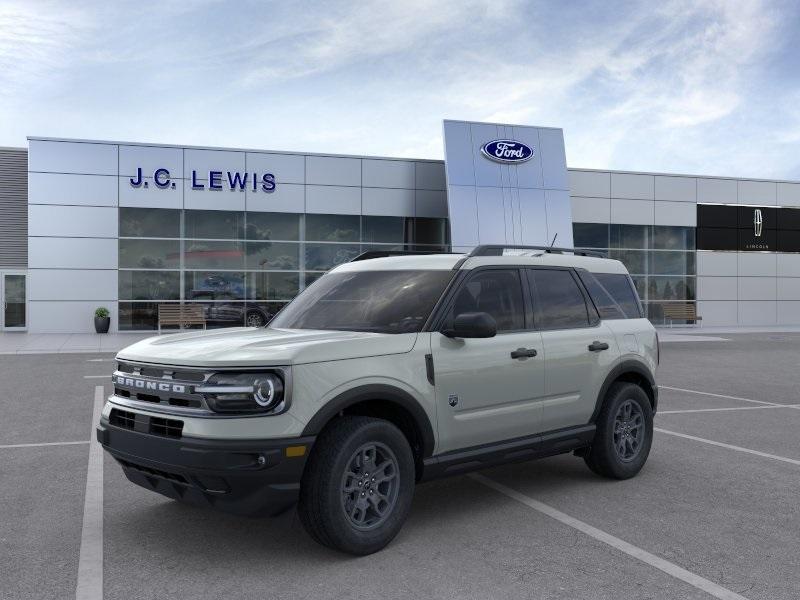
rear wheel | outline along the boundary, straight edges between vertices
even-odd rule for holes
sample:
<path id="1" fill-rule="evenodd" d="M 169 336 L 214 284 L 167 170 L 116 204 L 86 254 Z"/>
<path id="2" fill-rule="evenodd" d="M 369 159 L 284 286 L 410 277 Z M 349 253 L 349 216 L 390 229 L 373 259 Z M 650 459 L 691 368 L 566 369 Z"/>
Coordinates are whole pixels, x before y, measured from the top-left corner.
<path id="1" fill-rule="evenodd" d="M 319 543 L 351 554 L 364 555 L 378 551 L 388 544 L 400 530 L 409 512 L 415 483 L 414 461 L 410 446 L 401 431 L 388 421 L 364 416 L 346 416 L 338 419 L 326 428 L 317 440 L 302 480 L 298 511 L 305 529 Z"/>
<path id="2" fill-rule="evenodd" d="M 257 311 L 249 311 L 246 316 L 246 327 L 261 327 L 266 324 L 266 320 L 263 314 Z"/>
<path id="3" fill-rule="evenodd" d="M 592 445 L 584 458 L 586 463 L 593 472 L 606 477 L 618 479 L 625 479 L 635 476 L 641 469 L 647 460 L 652 443 L 653 431 L 653 416 L 649 398 L 642 388 L 632 383 L 620 382 L 614 384 L 609 390 L 597 420 L 597 431 Z"/>

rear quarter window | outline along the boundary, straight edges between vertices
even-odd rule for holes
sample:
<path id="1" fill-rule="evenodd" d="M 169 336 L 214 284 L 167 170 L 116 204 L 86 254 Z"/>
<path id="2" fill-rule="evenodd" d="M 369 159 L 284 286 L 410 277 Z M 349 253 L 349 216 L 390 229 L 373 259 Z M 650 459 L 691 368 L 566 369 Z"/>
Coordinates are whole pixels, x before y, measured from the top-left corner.
<path id="1" fill-rule="evenodd" d="M 587 271 L 580 271 L 579 275 L 586 287 L 602 319 L 612 319 L 639 318 L 644 317 L 640 301 L 629 276 L 625 274 L 597 273 L 591 273 Z"/>

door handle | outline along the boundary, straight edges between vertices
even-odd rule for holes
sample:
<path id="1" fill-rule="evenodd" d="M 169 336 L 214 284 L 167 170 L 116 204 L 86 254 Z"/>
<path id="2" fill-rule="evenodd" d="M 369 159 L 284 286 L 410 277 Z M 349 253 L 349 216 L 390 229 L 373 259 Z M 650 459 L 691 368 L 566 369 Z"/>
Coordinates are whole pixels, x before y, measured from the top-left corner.
<path id="1" fill-rule="evenodd" d="M 601 342 L 596 340 L 588 346 L 588 350 L 593 352 L 597 352 L 609 349 L 609 343 Z"/>
<path id="2" fill-rule="evenodd" d="M 511 351 L 510 355 L 512 359 L 515 359 L 531 357 L 536 357 L 538 353 L 537 354 L 537 350 L 533 349 L 522 348 L 518 348 L 517 350 Z"/>

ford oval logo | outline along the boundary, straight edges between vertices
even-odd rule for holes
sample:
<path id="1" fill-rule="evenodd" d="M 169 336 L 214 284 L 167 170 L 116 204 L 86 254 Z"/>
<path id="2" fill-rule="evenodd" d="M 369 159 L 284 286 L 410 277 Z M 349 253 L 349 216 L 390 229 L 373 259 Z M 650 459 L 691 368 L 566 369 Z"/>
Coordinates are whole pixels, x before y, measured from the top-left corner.
<path id="1" fill-rule="evenodd" d="M 520 163 L 529 160 L 533 157 L 534 153 L 533 149 L 522 142 L 511 140 L 494 140 L 484 144 L 481 148 L 481 152 L 488 158 L 495 161 L 505 163 Z"/>

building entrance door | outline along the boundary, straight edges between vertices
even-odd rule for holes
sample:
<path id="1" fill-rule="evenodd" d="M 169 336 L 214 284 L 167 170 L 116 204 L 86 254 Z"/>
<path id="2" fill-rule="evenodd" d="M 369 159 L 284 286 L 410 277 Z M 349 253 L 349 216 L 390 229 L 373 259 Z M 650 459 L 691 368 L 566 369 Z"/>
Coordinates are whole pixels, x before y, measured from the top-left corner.
<path id="1" fill-rule="evenodd" d="M 27 319 L 26 274 L 18 272 L 0 272 L 0 297 L 2 301 L 2 310 L 0 314 L 0 329 L 7 331 L 17 331 L 27 329 Z"/>

